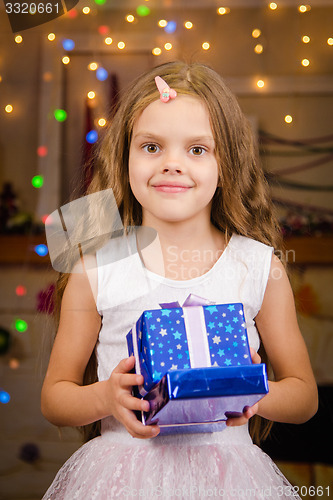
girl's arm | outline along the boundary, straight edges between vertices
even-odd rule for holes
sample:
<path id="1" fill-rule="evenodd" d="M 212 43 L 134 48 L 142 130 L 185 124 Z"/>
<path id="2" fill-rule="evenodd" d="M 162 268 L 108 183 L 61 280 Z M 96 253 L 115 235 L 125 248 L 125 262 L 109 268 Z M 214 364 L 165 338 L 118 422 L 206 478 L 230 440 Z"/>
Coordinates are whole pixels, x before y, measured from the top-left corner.
<path id="1" fill-rule="evenodd" d="M 318 398 L 317 389 L 306 346 L 298 326 L 293 294 L 285 269 L 277 257 L 273 255 L 270 274 L 262 306 L 256 318 L 256 324 L 263 342 L 268 357 L 271 363 L 275 378 L 275 382 L 269 382 L 269 394 L 259 402 L 258 414 L 270 420 L 293 423 L 304 423 L 316 413 L 318 406 Z"/>
<path id="2" fill-rule="evenodd" d="M 318 398 L 317 389 L 305 343 L 298 326 L 294 301 L 292 290 L 284 267 L 277 257 L 273 256 L 267 285 L 261 309 L 257 315 L 255 321 L 267 354 L 272 366 L 275 380 L 269 382 L 269 393 L 255 405 L 244 412 L 243 417 L 228 419 L 228 425 L 242 425 L 256 413 L 269 420 L 290 423 L 303 423 L 310 419 L 316 412 L 318 407 Z M 253 357 L 253 362 L 260 362 L 259 355 Z"/>
<path id="3" fill-rule="evenodd" d="M 41 401 L 42 414 L 52 423 L 58 426 L 82 426 L 111 415 L 121 422 L 134 437 L 146 438 L 158 435 L 158 428 L 145 426 L 136 419 L 133 410 L 147 410 L 147 403 L 131 396 L 131 386 L 143 383 L 142 376 L 128 373 L 134 366 L 134 357 L 122 360 L 110 375 L 108 380 L 83 386 L 84 371 L 96 344 L 101 325 L 101 318 L 96 309 L 97 279 L 97 272 L 89 271 L 89 279 L 86 272 L 71 274 L 62 299 L 59 328 L 56 336 L 42 390 Z"/>

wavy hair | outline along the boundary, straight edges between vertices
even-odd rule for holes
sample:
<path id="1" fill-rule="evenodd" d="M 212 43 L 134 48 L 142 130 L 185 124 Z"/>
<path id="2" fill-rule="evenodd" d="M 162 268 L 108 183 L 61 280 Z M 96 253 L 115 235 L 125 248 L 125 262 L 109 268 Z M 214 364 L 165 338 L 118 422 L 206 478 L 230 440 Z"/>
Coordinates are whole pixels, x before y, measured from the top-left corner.
<path id="1" fill-rule="evenodd" d="M 274 213 L 267 183 L 259 161 L 256 141 L 250 125 L 242 112 L 236 99 L 223 80 L 213 69 L 200 63 L 187 64 L 180 60 L 155 67 L 138 78 L 124 91 L 110 124 L 96 150 L 94 160 L 94 174 L 86 194 L 91 194 L 105 189 L 112 188 L 124 227 L 137 226 L 142 223 L 142 208 L 132 193 L 129 182 L 128 163 L 129 151 L 134 123 L 142 111 L 151 103 L 160 98 L 154 79 L 156 75 L 162 77 L 170 87 L 176 90 L 178 95 L 189 95 L 202 99 L 208 110 L 216 148 L 215 152 L 219 170 L 219 182 L 212 201 L 211 223 L 224 233 L 227 241 L 233 233 L 252 238 L 278 249 L 282 249 L 282 239 L 280 229 Z M 250 432 L 256 443 L 266 437 L 272 424 L 255 415 L 250 422 Z M 86 370 L 84 383 L 91 383 L 96 380 L 96 360 L 93 353 Z M 68 279 L 68 275 L 60 275 L 57 288 L 58 300 L 62 295 Z M 86 426 L 84 430 L 85 440 L 99 433 L 95 423 L 92 431 L 92 426 Z M 269 362 L 263 350 L 261 353 L 263 361 Z"/>

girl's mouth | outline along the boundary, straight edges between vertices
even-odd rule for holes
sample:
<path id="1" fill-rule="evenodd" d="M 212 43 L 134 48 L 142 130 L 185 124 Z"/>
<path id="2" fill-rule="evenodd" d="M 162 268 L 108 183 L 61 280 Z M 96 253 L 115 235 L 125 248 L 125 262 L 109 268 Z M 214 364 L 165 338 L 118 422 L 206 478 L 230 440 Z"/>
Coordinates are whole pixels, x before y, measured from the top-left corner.
<path id="1" fill-rule="evenodd" d="M 154 189 L 160 192 L 171 193 L 179 193 L 188 191 L 188 190 L 192 188 L 189 186 L 180 185 L 164 184 L 159 184 L 161 185 L 157 185 L 153 186 Z"/>

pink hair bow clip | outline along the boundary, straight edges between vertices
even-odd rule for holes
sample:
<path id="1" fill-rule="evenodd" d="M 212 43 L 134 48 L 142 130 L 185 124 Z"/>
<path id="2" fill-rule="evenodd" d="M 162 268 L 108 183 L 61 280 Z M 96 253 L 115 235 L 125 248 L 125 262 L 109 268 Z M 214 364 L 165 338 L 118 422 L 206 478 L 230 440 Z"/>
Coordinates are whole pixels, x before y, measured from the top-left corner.
<path id="1" fill-rule="evenodd" d="M 156 78 L 155 76 L 155 82 L 158 89 L 160 93 L 160 98 L 162 102 L 167 102 L 170 100 L 168 99 L 173 99 L 177 96 L 177 92 L 173 89 L 171 89 L 168 85 L 161 77 L 157 76 Z"/>

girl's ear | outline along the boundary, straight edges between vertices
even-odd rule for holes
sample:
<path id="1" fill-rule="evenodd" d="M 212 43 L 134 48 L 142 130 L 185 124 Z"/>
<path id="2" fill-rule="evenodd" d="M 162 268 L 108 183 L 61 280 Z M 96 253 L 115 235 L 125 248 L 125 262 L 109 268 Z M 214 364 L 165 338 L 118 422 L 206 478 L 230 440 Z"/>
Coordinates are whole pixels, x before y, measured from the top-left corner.
<path id="1" fill-rule="evenodd" d="M 224 186 L 223 185 L 223 183 L 221 175 L 220 174 L 218 180 L 217 184 L 217 188 L 220 187 Z"/>

